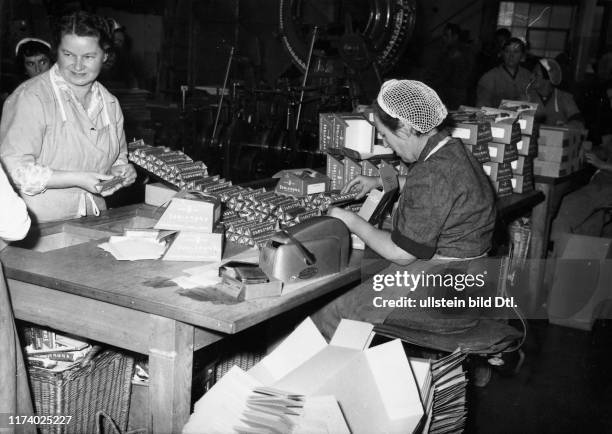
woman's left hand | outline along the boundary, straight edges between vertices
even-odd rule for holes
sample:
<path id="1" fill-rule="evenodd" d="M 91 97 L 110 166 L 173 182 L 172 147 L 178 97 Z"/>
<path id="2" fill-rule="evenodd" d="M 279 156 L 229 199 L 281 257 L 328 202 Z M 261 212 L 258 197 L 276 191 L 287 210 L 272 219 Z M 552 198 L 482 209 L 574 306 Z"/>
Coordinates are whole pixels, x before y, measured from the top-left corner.
<path id="1" fill-rule="evenodd" d="M 133 165 L 128 163 L 128 164 L 114 166 L 110 168 L 110 173 L 114 176 L 122 178 L 122 186 L 124 187 L 130 185 L 135 182 L 136 178 L 136 170 L 134 169 Z"/>

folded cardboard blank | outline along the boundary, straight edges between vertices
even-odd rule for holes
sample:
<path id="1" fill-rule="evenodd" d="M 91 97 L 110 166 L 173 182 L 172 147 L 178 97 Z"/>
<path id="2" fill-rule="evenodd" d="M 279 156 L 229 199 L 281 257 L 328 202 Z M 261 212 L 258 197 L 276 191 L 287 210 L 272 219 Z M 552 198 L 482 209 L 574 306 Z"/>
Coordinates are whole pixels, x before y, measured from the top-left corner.
<path id="1" fill-rule="evenodd" d="M 344 319 L 328 345 L 311 320 L 307 319 L 269 355 L 250 370 L 249 374 L 265 385 L 309 396 L 333 395 L 338 401 L 352 433 L 411 433 L 417 427 L 424 413 L 417 384 L 400 340 L 395 340 L 367 349 L 371 339 L 372 325 Z"/>

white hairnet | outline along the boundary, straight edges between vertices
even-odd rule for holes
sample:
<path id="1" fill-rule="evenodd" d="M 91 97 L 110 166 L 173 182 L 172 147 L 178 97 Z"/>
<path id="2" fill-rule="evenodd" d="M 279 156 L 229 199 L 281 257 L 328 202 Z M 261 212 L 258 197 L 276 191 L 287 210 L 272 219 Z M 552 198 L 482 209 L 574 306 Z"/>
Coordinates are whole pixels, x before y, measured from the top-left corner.
<path id="1" fill-rule="evenodd" d="M 397 80 L 393 79 L 385 82 L 382 86 L 377 98 L 377 101 L 383 111 L 393 117 L 398 118 L 404 123 L 410 126 L 421 133 L 426 133 L 441 124 L 446 117 L 448 113 L 446 108 L 435 91 L 423 83 L 418 81 L 408 80 Z"/>

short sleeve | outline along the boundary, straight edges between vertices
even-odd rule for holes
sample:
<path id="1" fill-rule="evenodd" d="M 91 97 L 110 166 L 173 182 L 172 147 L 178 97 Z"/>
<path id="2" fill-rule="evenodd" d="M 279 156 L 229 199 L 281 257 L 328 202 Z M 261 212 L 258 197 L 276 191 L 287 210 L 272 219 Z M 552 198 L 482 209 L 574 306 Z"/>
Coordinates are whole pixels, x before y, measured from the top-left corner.
<path id="1" fill-rule="evenodd" d="M 444 177 L 434 172 L 427 173 L 424 169 L 422 176 L 410 177 L 417 180 L 405 185 L 393 220 L 394 222 L 391 238 L 394 243 L 407 252 L 420 259 L 429 259 L 435 254 L 439 236 L 448 217 L 452 204 L 450 198 L 450 187 Z"/>

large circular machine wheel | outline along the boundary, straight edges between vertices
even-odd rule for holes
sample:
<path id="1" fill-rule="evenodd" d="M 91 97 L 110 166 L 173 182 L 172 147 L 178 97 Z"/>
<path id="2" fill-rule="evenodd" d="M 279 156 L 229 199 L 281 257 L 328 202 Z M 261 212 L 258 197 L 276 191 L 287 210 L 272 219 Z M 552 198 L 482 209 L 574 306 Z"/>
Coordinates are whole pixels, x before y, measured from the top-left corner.
<path id="1" fill-rule="evenodd" d="M 342 66 L 348 66 L 356 70 L 363 69 L 373 64 L 378 71 L 384 72 L 388 70 L 397 62 L 414 30 L 416 13 L 416 0 L 337 0 L 333 2 L 326 0 L 280 0 L 280 30 L 283 43 L 295 65 L 303 72 L 306 70 L 309 49 L 314 27 L 318 29 L 311 63 L 310 72 L 315 74 L 342 75 Z"/>

